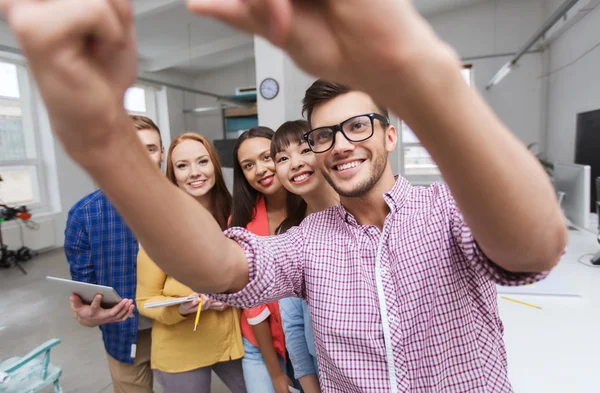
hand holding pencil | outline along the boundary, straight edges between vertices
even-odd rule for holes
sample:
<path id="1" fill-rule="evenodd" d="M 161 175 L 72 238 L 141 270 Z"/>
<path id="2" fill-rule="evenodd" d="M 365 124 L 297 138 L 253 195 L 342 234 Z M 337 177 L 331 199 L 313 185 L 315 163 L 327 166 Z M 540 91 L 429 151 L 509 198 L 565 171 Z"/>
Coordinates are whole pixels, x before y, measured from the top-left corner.
<path id="1" fill-rule="evenodd" d="M 196 312 L 202 306 L 201 310 L 205 310 L 211 307 L 211 300 L 205 296 L 197 293 L 193 293 L 189 295 L 195 298 L 187 303 L 182 303 L 179 307 L 179 313 L 182 315 L 188 315 Z"/>

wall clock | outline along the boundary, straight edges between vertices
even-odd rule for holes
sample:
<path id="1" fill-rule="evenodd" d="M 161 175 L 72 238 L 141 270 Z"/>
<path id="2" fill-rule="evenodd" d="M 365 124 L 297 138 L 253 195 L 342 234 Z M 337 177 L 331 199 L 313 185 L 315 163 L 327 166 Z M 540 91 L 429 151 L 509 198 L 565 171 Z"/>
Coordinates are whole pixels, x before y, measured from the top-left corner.
<path id="1" fill-rule="evenodd" d="M 267 100 L 272 100 L 278 95 L 279 91 L 279 84 L 275 79 L 271 78 L 264 79 L 260 85 L 260 92 L 261 96 Z"/>

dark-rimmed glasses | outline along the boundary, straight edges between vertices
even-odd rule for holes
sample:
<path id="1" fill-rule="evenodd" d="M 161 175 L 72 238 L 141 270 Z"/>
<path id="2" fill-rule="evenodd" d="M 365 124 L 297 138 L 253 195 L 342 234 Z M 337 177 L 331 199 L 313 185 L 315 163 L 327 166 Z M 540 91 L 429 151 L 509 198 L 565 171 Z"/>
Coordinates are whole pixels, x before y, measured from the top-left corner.
<path id="1" fill-rule="evenodd" d="M 316 128 L 303 135 L 311 150 L 315 153 L 323 153 L 331 149 L 334 145 L 337 132 L 341 132 L 346 139 L 351 142 L 361 142 L 370 138 L 374 133 L 374 120 L 377 119 L 385 126 L 389 125 L 389 121 L 386 117 L 376 113 L 371 113 L 352 117 L 336 125 Z"/>

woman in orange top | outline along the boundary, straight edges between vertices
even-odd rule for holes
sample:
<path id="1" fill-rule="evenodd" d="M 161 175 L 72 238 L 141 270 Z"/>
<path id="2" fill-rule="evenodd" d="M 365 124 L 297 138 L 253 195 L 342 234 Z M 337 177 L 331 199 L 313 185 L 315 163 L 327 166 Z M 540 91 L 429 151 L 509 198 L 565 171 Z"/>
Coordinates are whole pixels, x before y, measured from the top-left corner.
<path id="1" fill-rule="evenodd" d="M 263 236 L 273 235 L 286 216 L 286 208 L 295 204 L 299 205 L 302 200 L 282 187 L 276 175 L 274 162 L 270 154 L 270 147 L 274 132 L 268 127 L 255 127 L 242 134 L 235 143 L 233 151 L 234 157 L 234 173 L 233 210 L 230 226 L 244 227 L 255 234 Z M 248 393 L 289 393 L 289 386 L 294 386 L 285 370 L 286 349 L 278 303 L 274 302 L 269 304 L 250 309 L 243 310 L 241 324 L 245 353 L 242 364 Z"/>

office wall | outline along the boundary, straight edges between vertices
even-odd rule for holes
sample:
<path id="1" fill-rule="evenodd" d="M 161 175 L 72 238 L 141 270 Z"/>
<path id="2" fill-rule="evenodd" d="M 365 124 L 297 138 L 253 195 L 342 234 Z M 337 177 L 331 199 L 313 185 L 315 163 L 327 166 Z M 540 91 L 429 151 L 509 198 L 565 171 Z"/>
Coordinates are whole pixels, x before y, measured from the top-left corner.
<path id="1" fill-rule="evenodd" d="M 255 41 L 256 67 L 256 79 L 258 84 L 266 78 L 273 78 L 278 81 L 280 88 L 278 96 L 271 100 L 266 100 L 259 95 L 258 100 L 258 114 L 260 124 L 276 129 L 285 121 L 296 120 L 302 118 L 301 110 L 302 106 L 301 102 L 308 87 L 313 83 L 316 78 L 305 73 L 296 66 L 289 56 L 262 38 L 256 36 Z"/>
<path id="2" fill-rule="evenodd" d="M 235 89 L 241 87 L 256 86 L 256 70 L 254 58 L 251 58 L 239 63 L 226 67 L 200 74 L 194 80 L 193 84 L 194 88 L 201 90 L 223 95 L 231 95 L 235 94 Z M 195 128 L 195 131 L 203 135 L 211 140 L 223 138 L 223 118 L 220 110 L 188 115 L 192 118 L 191 122 Z M 196 95 L 195 100 L 195 107 L 212 107 L 217 106 L 217 99 L 208 96 Z"/>
<path id="3" fill-rule="evenodd" d="M 600 44 L 599 28 L 600 24 L 600 6 L 594 9 L 576 24 L 550 44 L 548 55 L 548 73 L 552 73 L 546 79 L 548 86 L 548 131 L 547 150 L 549 158 L 555 161 L 569 163 L 574 161 L 576 131 L 576 117 L 578 113 L 600 109 L 600 47 L 592 48 Z"/>
<path id="4" fill-rule="evenodd" d="M 498 85 L 487 91 L 485 86 L 497 72 L 512 57 L 500 55 L 516 52 L 544 22 L 544 2 L 540 0 L 507 0 L 505 1 L 492 1 L 456 10 L 432 17 L 429 20 L 437 34 L 455 49 L 466 64 L 472 64 L 474 84 L 483 97 L 507 126 L 526 144 L 538 142 L 542 147 L 545 143 L 544 120 L 544 82 L 539 78 L 543 70 L 543 55 L 539 53 L 525 55 L 520 61 L 519 68 L 515 70 Z"/>

